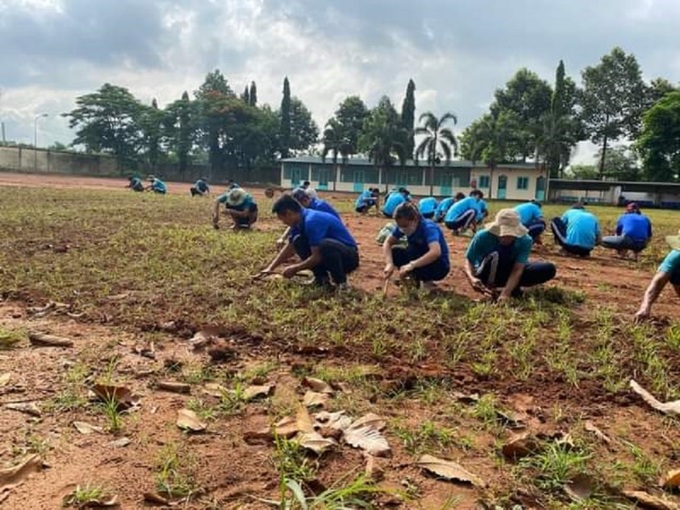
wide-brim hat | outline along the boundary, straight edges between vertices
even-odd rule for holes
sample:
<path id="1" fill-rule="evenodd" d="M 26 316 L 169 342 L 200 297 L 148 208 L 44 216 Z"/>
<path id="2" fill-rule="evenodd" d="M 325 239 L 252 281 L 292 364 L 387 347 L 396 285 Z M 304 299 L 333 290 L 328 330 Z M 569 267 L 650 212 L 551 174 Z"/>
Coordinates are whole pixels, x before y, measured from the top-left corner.
<path id="1" fill-rule="evenodd" d="M 680 250 L 680 229 L 677 236 L 666 236 L 665 240 L 672 249 L 676 250 Z"/>
<path id="2" fill-rule="evenodd" d="M 227 204 L 234 207 L 237 207 L 241 205 L 246 201 L 247 197 L 247 193 L 243 189 L 239 188 L 234 188 L 228 192 L 227 197 Z"/>
<path id="3" fill-rule="evenodd" d="M 501 209 L 497 214 L 494 221 L 485 228 L 494 235 L 501 237 L 505 236 L 522 237 L 528 233 L 528 229 L 521 224 L 520 217 L 518 213 L 513 209 Z"/>

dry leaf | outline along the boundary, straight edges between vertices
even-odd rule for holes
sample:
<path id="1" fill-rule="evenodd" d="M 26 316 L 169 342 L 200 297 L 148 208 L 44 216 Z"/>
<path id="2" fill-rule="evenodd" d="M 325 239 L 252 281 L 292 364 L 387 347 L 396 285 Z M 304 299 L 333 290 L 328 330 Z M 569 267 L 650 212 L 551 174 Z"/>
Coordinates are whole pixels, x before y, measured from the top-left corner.
<path id="1" fill-rule="evenodd" d="M 437 458 L 430 455 L 422 455 L 415 465 L 424 469 L 440 477 L 453 481 L 457 481 L 465 483 L 470 483 L 479 487 L 485 487 L 486 483 L 479 477 L 471 473 L 460 465 L 454 462 Z"/>
<path id="2" fill-rule="evenodd" d="M 379 416 L 373 413 L 369 413 L 358 419 L 352 423 L 351 428 L 356 428 L 369 427 L 381 431 L 385 428 L 387 424 L 385 420 Z"/>
<path id="3" fill-rule="evenodd" d="M 500 423 L 505 426 L 512 429 L 518 429 L 527 428 L 521 417 L 517 414 L 510 411 L 505 411 L 497 410 L 496 413 L 497 418 Z"/>
<path id="4" fill-rule="evenodd" d="M 324 411 L 314 414 L 314 416 L 318 425 L 336 430 L 344 431 L 351 426 L 352 422 L 351 418 L 346 415 L 344 411 L 340 411 L 331 413 Z"/>
<path id="5" fill-rule="evenodd" d="M 287 416 L 275 424 L 272 428 L 268 427 L 255 431 L 246 431 L 244 434 L 244 439 L 246 442 L 271 441 L 277 436 L 289 439 L 296 435 L 299 431 L 296 420 Z"/>
<path id="6" fill-rule="evenodd" d="M 158 389 L 176 393 L 189 394 L 191 391 L 191 386 L 188 384 L 176 382 L 168 381 L 160 381 L 157 385 Z"/>
<path id="7" fill-rule="evenodd" d="M 187 409 L 180 409 L 178 412 L 178 416 L 176 424 L 180 428 L 184 430 L 196 432 L 204 431 L 207 427 L 205 423 L 200 421 L 195 412 Z"/>
<path id="8" fill-rule="evenodd" d="M 540 449 L 540 442 L 532 435 L 527 433 L 511 438 L 502 448 L 502 452 L 505 457 L 511 459 L 519 459 L 530 455 L 536 452 Z"/>
<path id="9" fill-rule="evenodd" d="M 177 506 L 184 502 L 186 498 L 184 498 L 177 500 L 171 500 L 166 497 L 156 493 L 147 492 L 142 495 L 145 502 L 161 505 L 170 506 L 170 507 Z"/>
<path id="10" fill-rule="evenodd" d="M 643 388 L 634 380 L 631 379 L 630 386 L 641 398 L 653 408 L 663 413 L 671 415 L 680 416 L 680 399 L 672 402 L 663 403 L 659 401 Z"/>
<path id="11" fill-rule="evenodd" d="M 119 448 L 124 447 L 128 445 L 132 442 L 129 438 L 125 437 L 123 437 L 119 439 L 108 443 L 108 446 Z"/>
<path id="12" fill-rule="evenodd" d="M 206 383 L 203 389 L 204 393 L 211 396 L 220 398 L 229 391 L 226 387 L 217 383 Z"/>
<path id="13" fill-rule="evenodd" d="M 124 300 L 130 296 L 130 293 L 120 293 L 122 294 L 111 295 L 106 298 L 110 301 L 120 301 Z"/>
<path id="14" fill-rule="evenodd" d="M 564 487 L 565 492 L 574 502 L 580 502 L 589 498 L 593 492 L 593 481 L 591 477 L 585 474 L 579 474 L 567 482 Z"/>
<path id="15" fill-rule="evenodd" d="M 366 426 L 359 428 L 355 428 L 354 424 L 344 432 L 344 438 L 347 443 L 355 448 L 359 448 L 372 455 L 379 456 L 389 456 L 391 453 L 391 449 L 387 441 L 377 429 L 370 426 Z"/>
<path id="16" fill-rule="evenodd" d="M 6 386 L 8 384 L 11 379 L 11 373 L 2 373 L 4 374 L 0 374 L 0 387 Z"/>
<path id="17" fill-rule="evenodd" d="M 32 416 L 39 417 L 42 415 L 41 411 L 38 407 L 33 401 L 28 403 L 9 403 L 5 405 L 5 408 L 8 409 L 28 414 Z"/>
<path id="18" fill-rule="evenodd" d="M 40 471 L 43 467 L 43 461 L 39 455 L 32 455 L 23 462 L 23 463 L 11 468 L 0 470 L 0 494 L 11 490 L 19 485 L 32 474 Z"/>
<path id="19" fill-rule="evenodd" d="M 131 390 L 125 387 L 121 387 L 101 384 L 95 384 L 91 389 L 98 398 L 106 403 L 109 402 L 114 401 L 120 409 L 128 409 L 137 404 L 137 399 L 132 394 Z"/>
<path id="20" fill-rule="evenodd" d="M 94 433 L 103 433 L 104 431 L 102 427 L 96 426 L 90 424 L 85 422 L 75 421 L 73 425 L 81 434 L 88 435 Z"/>
<path id="21" fill-rule="evenodd" d="M 329 438 L 325 438 L 316 432 L 306 432 L 300 434 L 297 440 L 300 445 L 305 448 L 315 452 L 317 455 L 321 455 L 328 449 L 337 445 L 336 441 Z"/>
<path id="22" fill-rule="evenodd" d="M 73 341 L 65 338 L 52 335 L 35 332 L 30 332 L 28 333 L 30 344 L 36 347 L 50 346 L 55 347 L 73 347 Z"/>
<path id="23" fill-rule="evenodd" d="M 680 510 L 680 506 L 679 506 L 672 502 L 662 498 L 654 496 L 642 491 L 634 491 L 624 490 L 622 493 L 623 495 L 641 505 L 641 506 L 655 510 Z"/>
<path id="24" fill-rule="evenodd" d="M 309 388 L 314 392 L 332 394 L 333 390 L 329 384 L 324 381 L 320 379 L 306 377 L 302 379 L 302 385 Z"/>
<path id="25" fill-rule="evenodd" d="M 314 430 L 311 418 L 305 406 L 299 405 L 296 417 L 296 424 L 300 432 L 309 433 L 313 432 Z"/>
<path id="26" fill-rule="evenodd" d="M 307 391 L 303 399 L 303 404 L 307 407 L 325 407 L 329 400 L 330 395 L 326 393 L 320 393 L 312 391 Z"/>
<path id="27" fill-rule="evenodd" d="M 378 462 L 377 458 L 369 454 L 365 455 L 365 459 L 366 457 L 365 475 L 367 479 L 373 482 L 377 482 L 381 481 L 384 477 L 384 471 Z"/>
<path id="28" fill-rule="evenodd" d="M 198 350 L 204 347 L 211 342 L 212 338 L 216 338 L 212 335 L 210 335 L 203 331 L 198 331 L 188 342 L 190 346 L 193 350 Z"/>
<path id="29" fill-rule="evenodd" d="M 585 426 L 585 430 L 591 432 L 597 436 L 601 440 L 607 444 L 611 444 L 612 440 L 597 427 L 590 421 L 586 421 Z"/>
<path id="30" fill-rule="evenodd" d="M 259 398 L 264 398 L 269 396 L 273 393 L 274 389 L 274 385 L 253 385 L 246 388 L 243 392 L 243 398 L 247 401 L 253 400 Z"/>
<path id="31" fill-rule="evenodd" d="M 677 469 L 669 471 L 664 475 L 660 481 L 661 487 L 666 490 L 671 490 L 680 488 L 680 469 Z"/>

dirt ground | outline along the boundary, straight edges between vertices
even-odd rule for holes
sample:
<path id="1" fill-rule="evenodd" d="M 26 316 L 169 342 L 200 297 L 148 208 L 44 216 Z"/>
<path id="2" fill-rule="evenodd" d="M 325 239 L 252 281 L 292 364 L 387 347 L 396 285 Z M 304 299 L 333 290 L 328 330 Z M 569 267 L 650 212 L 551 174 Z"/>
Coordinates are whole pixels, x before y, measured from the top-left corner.
<path id="1" fill-rule="evenodd" d="M 9 301 L 0 305 L 0 325 L 5 328 L 48 331 L 74 340 L 74 348 L 24 348 L 0 353 L 0 375 L 9 371 L 11 384 L 0 386 L 0 405 L 19 402 L 45 402 L 63 390 L 64 374 L 83 358 L 97 362 L 101 370 L 117 355 L 117 372 L 125 376 L 142 402 L 142 407 L 127 419 L 124 435 L 132 441 L 125 447 L 110 444 L 119 437 L 109 434 L 82 435 L 71 426 L 74 420 L 102 425 L 100 413 L 79 410 L 36 417 L 13 411 L 0 410 L 0 461 L 6 461 L 21 452 L 40 451 L 42 442 L 49 442 L 48 467 L 0 499 L 0 507 L 9 509 L 60 509 L 64 496 L 89 480 L 103 480 L 118 496 L 121 508 L 148 508 L 141 495 L 155 490 L 151 472 L 162 447 L 179 441 L 194 454 L 198 480 L 207 493 L 186 508 L 273 508 L 252 495 L 276 499 L 279 481 L 271 464 L 271 444 L 243 442 L 244 433 L 270 425 L 272 409 L 263 403 L 250 403 L 239 417 L 212 422 L 205 434 L 189 435 L 179 433 L 175 424 L 178 409 L 185 407 L 190 396 L 156 390 L 155 385 L 169 361 L 192 367 L 205 361 L 205 356 L 186 349 L 186 338 L 168 333 L 159 340 L 155 360 L 142 357 L 134 349 L 140 342 L 140 333 L 131 328 L 102 325 L 62 315 L 37 316 L 29 311 L 26 303 Z M 574 421 L 555 415 L 550 409 L 557 402 L 567 410 L 585 414 L 604 434 L 636 437 L 644 448 L 672 453 L 674 463 L 680 456 L 677 437 L 666 437 L 678 432 L 677 422 L 667 423 L 662 416 L 653 414 L 633 396 L 623 397 L 616 401 L 597 400 L 598 389 L 586 386 L 576 389 L 549 381 L 543 388 L 530 388 L 519 383 L 493 390 L 503 395 L 506 405 L 531 423 L 532 432 L 550 434 Z M 654 272 L 632 262 L 618 260 L 600 247 L 589 260 L 560 257 L 550 244 L 537 250 L 533 258 L 553 261 L 558 268 L 555 284 L 584 292 L 586 303 L 612 307 L 617 315 L 632 317 Z M 230 369 L 242 373 L 274 359 L 276 366 L 263 376 L 250 377 L 255 381 L 274 384 L 284 406 L 301 399 L 304 392 L 296 373 L 322 363 L 341 368 L 345 362 L 341 354 L 320 350 L 303 353 L 255 339 L 249 344 L 232 345 L 237 357 Z M 417 502 L 401 504 L 400 508 L 478 508 L 478 491 L 470 486 L 446 483 L 424 475 L 412 463 L 412 457 L 392 437 L 393 457 L 379 461 L 385 472 L 384 488 L 416 491 Z M 386 220 L 380 217 L 343 214 L 343 219 L 360 244 L 361 266 L 350 282 L 364 291 L 373 293 L 382 291 L 382 252 L 373 237 Z M 376 384 L 386 384 L 417 372 L 418 377 L 449 375 L 468 391 L 482 393 L 491 385 L 466 373 L 455 374 L 434 362 L 408 365 L 398 360 L 377 368 L 367 359 L 366 370 L 381 372 Z M 113 179 L 0 173 L 0 185 L 76 189 L 125 189 L 126 179 Z M 511 484 L 511 466 L 500 466 L 487 453 L 494 448 L 494 435 L 477 429 L 473 447 L 461 459 L 465 466 L 496 485 Z M 319 482 L 327 486 L 348 473 L 362 472 L 365 461 L 360 452 L 346 447 L 326 458 Z M 462 274 L 463 254 L 469 238 L 448 236 L 453 269 L 441 286 L 444 290 L 477 299 Z M 431 409 L 415 399 L 379 408 L 384 416 L 406 424 L 416 424 L 425 419 L 447 421 L 450 415 L 431 414 Z M 653 313 L 667 322 L 677 322 L 680 315 L 677 297 L 669 287 L 659 299 Z M 351 391 L 338 396 L 358 410 L 375 410 L 369 402 L 354 400 Z M 256 227 L 263 230 L 283 230 L 265 211 Z M 188 183 L 167 183 L 171 195 L 188 194 Z M 532 509 L 533 495 L 523 494 L 514 502 Z M 386 508 L 398 506 L 393 497 L 383 497 L 382 506 Z M 210 399 L 193 387 L 191 397 Z M 324 199 L 347 198 L 339 194 L 327 193 Z M 395 296 L 399 290 L 391 286 L 389 296 Z M 263 197 L 263 190 L 254 190 L 255 197 Z M 354 363 L 359 361 L 363 353 L 355 353 Z M 587 404 L 581 400 L 586 397 L 593 399 Z"/>

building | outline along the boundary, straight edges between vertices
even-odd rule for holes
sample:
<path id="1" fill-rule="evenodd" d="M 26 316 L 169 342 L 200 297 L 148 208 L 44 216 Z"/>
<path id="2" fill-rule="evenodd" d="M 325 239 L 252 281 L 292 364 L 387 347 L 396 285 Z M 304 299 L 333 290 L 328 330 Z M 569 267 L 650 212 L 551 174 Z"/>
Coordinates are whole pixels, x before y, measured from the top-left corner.
<path id="1" fill-rule="evenodd" d="M 545 171 L 533 163 L 521 164 L 499 164 L 493 171 L 482 164 L 468 161 L 451 161 L 448 165 L 440 164 L 433 169 L 422 163 L 416 165 L 412 160 L 403 165 L 396 163 L 387 169 L 378 168 L 365 158 L 351 158 L 344 162 L 340 158 L 335 166 L 330 158 L 323 160 L 319 157 L 306 156 L 281 160 L 281 186 L 286 187 L 293 187 L 307 179 L 318 190 L 350 192 L 360 192 L 371 187 L 376 187 L 384 192 L 396 186 L 406 186 L 412 194 L 422 196 L 432 195 L 440 197 L 451 196 L 458 192 L 468 193 L 474 188 L 480 189 L 488 198 L 515 200 L 546 199 L 547 180 Z"/>
<path id="2" fill-rule="evenodd" d="M 595 203 L 617 205 L 630 201 L 634 201 L 645 207 L 654 207 L 668 209 L 680 209 L 680 183 L 642 182 L 635 182 L 596 180 L 581 180 L 551 179 L 549 187 L 549 201 L 568 203 L 580 200 L 590 203 Z"/>

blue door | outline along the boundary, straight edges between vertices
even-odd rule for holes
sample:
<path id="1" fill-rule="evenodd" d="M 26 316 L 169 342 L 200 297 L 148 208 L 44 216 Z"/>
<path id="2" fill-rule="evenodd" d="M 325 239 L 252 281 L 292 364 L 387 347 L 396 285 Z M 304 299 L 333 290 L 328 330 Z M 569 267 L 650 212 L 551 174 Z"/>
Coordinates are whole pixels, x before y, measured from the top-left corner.
<path id="1" fill-rule="evenodd" d="M 330 176 L 331 170 L 327 168 L 323 168 L 319 170 L 319 173 L 317 189 L 322 190 L 329 190 L 328 184 L 330 180 Z"/>
<path id="2" fill-rule="evenodd" d="M 507 176 L 503 175 L 502 174 L 499 178 L 498 187 L 497 198 L 502 200 L 506 198 L 507 194 Z"/>
<path id="3" fill-rule="evenodd" d="M 358 192 L 362 192 L 364 189 L 364 184 L 365 176 L 363 170 L 354 170 L 353 175 L 353 191 Z"/>
<path id="4" fill-rule="evenodd" d="M 294 187 L 298 187 L 302 180 L 302 170 L 299 168 L 292 168 L 291 171 L 291 185 Z"/>
<path id="5" fill-rule="evenodd" d="M 541 176 L 537 178 L 535 195 L 535 199 L 539 201 L 541 201 L 545 200 L 545 193 L 546 181 L 545 177 Z"/>

